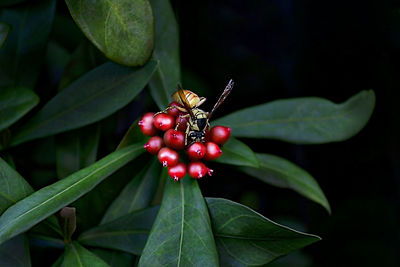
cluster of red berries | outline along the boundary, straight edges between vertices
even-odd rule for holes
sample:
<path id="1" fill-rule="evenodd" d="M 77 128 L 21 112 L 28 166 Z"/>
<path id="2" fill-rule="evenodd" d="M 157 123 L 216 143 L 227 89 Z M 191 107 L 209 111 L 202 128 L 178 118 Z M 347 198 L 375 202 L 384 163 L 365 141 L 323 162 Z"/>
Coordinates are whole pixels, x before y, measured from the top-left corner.
<path id="1" fill-rule="evenodd" d="M 231 128 L 220 126 L 214 126 L 211 130 L 206 128 L 205 137 L 205 143 L 199 142 L 192 143 L 186 148 L 185 141 L 185 131 L 187 127 L 188 119 L 185 113 L 181 112 L 175 107 L 180 105 L 173 101 L 165 112 L 156 114 L 152 113 L 146 113 L 138 123 L 143 134 L 151 137 L 143 147 L 151 154 L 158 154 L 158 159 L 163 166 L 168 168 L 168 173 L 171 178 L 178 180 L 184 177 L 187 173 L 193 178 L 199 178 L 203 177 L 207 174 L 211 176 L 213 171 L 207 167 L 201 160 L 214 160 L 223 155 L 219 145 L 225 144 L 228 140 L 230 136 Z M 188 165 L 180 161 L 179 151 L 185 151 L 189 161 Z M 157 134 L 161 133 L 162 137 Z"/>

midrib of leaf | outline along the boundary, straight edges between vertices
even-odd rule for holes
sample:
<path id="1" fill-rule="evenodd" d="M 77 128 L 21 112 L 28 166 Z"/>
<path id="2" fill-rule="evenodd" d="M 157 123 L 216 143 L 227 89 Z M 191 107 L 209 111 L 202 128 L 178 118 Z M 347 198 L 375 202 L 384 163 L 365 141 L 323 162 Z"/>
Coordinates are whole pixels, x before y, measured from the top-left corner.
<path id="1" fill-rule="evenodd" d="M 99 91 L 99 92 L 94 94 L 90 97 L 83 100 L 84 101 L 79 102 L 75 105 L 73 105 L 69 108 L 61 112 L 54 115 L 48 119 L 43 121 L 43 122 L 36 125 L 37 126 L 32 128 L 27 132 L 17 137 L 20 139 L 24 136 L 28 135 L 31 132 L 53 120 L 73 110 L 78 107 L 79 107 L 95 98 L 100 95 L 118 86 L 130 78 L 130 74 L 129 76 L 120 80 L 112 86 L 111 86 Z"/>
<path id="2" fill-rule="evenodd" d="M 117 231 L 101 232 L 90 234 L 85 235 L 81 238 L 78 239 L 81 241 L 90 240 L 90 239 L 98 237 L 112 236 L 116 236 L 130 234 L 148 234 L 149 232 L 149 230 L 127 230 L 125 231 Z"/>
<path id="3" fill-rule="evenodd" d="M 44 205 L 48 202 L 62 194 L 67 191 L 80 184 L 80 183 L 85 181 L 88 177 L 92 176 L 102 169 L 124 157 L 128 154 L 132 153 L 133 151 L 129 150 L 131 151 L 126 152 L 115 159 L 105 164 L 89 174 L 84 177 L 80 180 L 70 186 L 41 203 L 35 207 L 27 211 L 11 220 L 6 224 L 2 227 L 4 228 L 20 218 L 30 213 Z M 0 231 L 1 233 L 1 228 Z"/>
<path id="4" fill-rule="evenodd" d="M 129 32 L 127 26 L 126 28 L 126 24 L 123 21 L 123 20 L 120 16 L 118 11 L 115 7 L 110 0 L 106 0 L 107 4 L 109 5 L 110 9 L 109 13 L 111 13 L 111 10 L 114 11 L 113 14 L 117 19 L 119 23 L 120 24 L 122 29 L 127 33 Z M 107 18 L 106 19 L 104 29 L 104 40 L 106 48 L 107 46 L 107 40 L 106 42 L 107 36 L 106 26 L 107 22 Z M 127 35 L 129 40 L 134 43 L 134 42 L 136 40 L 132 39 L 131 35 Z M 110 16 L 106 16 L 108 17 Z"/>
<path id="5" fill-rule="evenodd" d="M 295 117 L 290 117 L 286 119 L 277 119 L 259 120 L 245 123 L 233 124 L 231 124 L 236 126 L 234 127 L 243 127 L 256 125 L 269 124 L 277 123 L 284 122 L 282 123 L 299 122 L 303 122 L 303 121 L 307 122 L 312 121 L 316 121 L 329 120 L 342 117 L 346 115 L 358 106 L 350 108 L 343 111 L 344 112 L 339 112 L 333 115 L 317 117 L 303 117 L 299 118 Z"/>
<path id="6" fill-rule="evenodd" d="M 83 267 L 83 265 L 80 259 L 79 254 L 74 245 L 74 244 L 71 243 L 71 247 L 73 251 L 74 255 L 76 255 L 77 260 L 79 264 L 79 266 L 82 266 Z"/>
<path id="7" fill-rule="evenodd" d="M 306 188 L 313 190 L 317 189 L 311 186 L 307 183 L 305 183 L 300 179 L 296 179 L 298 177 L 295 175 L 291 176 L 290 173 L 291 172 L 287 172 L 282 169 L 278 169 L 270 166 L 268 166 L 262 163 L 259 164 L 261 165 L 260 167 L 268 168 L 274 171 L 283 175 L 289 176 L 295 178 L 295 182 L 296 181 L 300 184 Z M 286 184 L 290 185 L 290 183 L 286 182 Z M 319 195 L 317 195 L 323 198 L 324 198 L 323 196 Z"/>
<path id="8" fill-rule="evenodd" d="M 278 238 L 260 237 L 243 236 L 237 235 L 232 235 L 215 233 L 214 235 L 219 238 L 236 239 L 244 240 L 263 241 L 276 241 L 289 240 L 298 239 L 302 239 L 305 237 L 289 237 L 291 238 L 283 237 L 283 236 Z M 311 237 L 313 237 L 318 238 L 315 236 L 307 234 L 308 235 Z"/>
<path id="9" fill-rule="evenodd" d="M 179 267 L 182 255 L 183 240 L 184 222 L 184 190 L 182 182 L 181 184 L 180 182 L 181 200 L 181 204 L 182 208 L 181 209 L 181 231 L 180 242 L 179 247 L 178 260 L 177 266 Z"/>

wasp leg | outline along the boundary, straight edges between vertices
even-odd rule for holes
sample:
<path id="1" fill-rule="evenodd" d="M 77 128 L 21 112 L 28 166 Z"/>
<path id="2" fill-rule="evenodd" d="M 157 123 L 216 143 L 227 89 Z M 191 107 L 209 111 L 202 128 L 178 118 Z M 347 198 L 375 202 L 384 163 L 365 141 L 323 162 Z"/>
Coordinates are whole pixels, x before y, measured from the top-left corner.
<path id="1" fill-rule="evenodd" d="M 187 140 L 190 130 L 190 125 L 188 122 L 187 127 L 185 131 L 185 146 L 187 146 Z"/>
<path id="2" fill-rule="evenodd" d="M 190 114 L 185 114 L 187 115 L 180 116 L 179 119 L 178 123 L 176 125 L 175 129 L 176 131 L 179 127 L 182 120 L 182 118 L 186 118 L 190 117 Z"/>
<path id="3" fill-rule="evenodd" d="M 176 108 L 180 111 L 185 113 L 189 112 L 186 109 L 178 106 L 172 105 L 174 106 L 170 106 L 161 111 L 158 112 L 153 115 L 153 117 L 154 117 L 159 114 L 163 113 L 167 113 L 167 111 L 171 109 Z"/>

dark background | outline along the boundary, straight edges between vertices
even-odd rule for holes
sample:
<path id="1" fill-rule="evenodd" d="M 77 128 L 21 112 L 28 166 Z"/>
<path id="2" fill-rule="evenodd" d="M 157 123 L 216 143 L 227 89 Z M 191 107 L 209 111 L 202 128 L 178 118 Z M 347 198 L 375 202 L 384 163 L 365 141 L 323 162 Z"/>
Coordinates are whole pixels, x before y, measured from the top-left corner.
<path id="1" fill-rule="evenodd" d="M 375 110 L 369 123 L 358 135 L 344 142 L 319 145 L 293 145 L 278 141 L 264 140 L 243 140 L 258 152 L 271 153 L 287 158 L 310 172 L 316 179 L 325 193 L 332 207 L 332 215 L 328 214 L 323 208 L 289 190 L 276 188 L 219 165 L 215 167 L 217 174 L 211 179 L 205 179 L 200 182 L 204 196 L 223 197 L 238 201 L 250 206 L 269 218 L 322 237 L 322 240 L 280 262 L 284 266 L 400 266 L 400 232 L 399 227 L 400 207 L 399 104 L 400 77 L 398 68 L 400 45 L 400 4 L 393 1 L 320 1 L 290 0 L 248 1 L 176 1 L 173 4 L 180 26 L 181 54 L 184 87 L 208 95 L 208 109 L 223 89 L 229 78 L 233 78 L 236 83 L 232 94 L 216 115 L 220 116 L 241 108 L 282 98 L 313 96 L 323 97 L 336 102 L 342 102 L 362 90 L 374 89 L 377 98 Z"/>

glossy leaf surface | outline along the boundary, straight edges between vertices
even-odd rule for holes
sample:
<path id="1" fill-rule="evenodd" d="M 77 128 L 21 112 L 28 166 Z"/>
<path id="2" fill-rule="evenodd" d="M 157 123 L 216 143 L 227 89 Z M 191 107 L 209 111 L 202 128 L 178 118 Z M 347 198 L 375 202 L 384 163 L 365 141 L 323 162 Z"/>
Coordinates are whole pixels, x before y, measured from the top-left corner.
<path id="1" fill-rule="evenodd" d="M 229 200 L 214 198 L 206 198 L 212 221 L 214 233 L 220 259 L 221 266 L 262 266 L 279 257 L 306 246 L 319 240 L 319 237 L 299 232 L 278 224 L 266 218 L 247 207 Z"/>
<path id="2" fill-rule="evenodd" d="M 139 68 L 131 68 L 125 67 L 112 63 L 106 63 L 93 70 L 60 92 L 52 99 L 28 122 L 20 130 L 13 140 L 13 144 L 18 144 L 30 140 L 51 135 L 84 126 L 104 118 L 108 116 L 126 105 L 142 90 L 147 83 L 156 67 L 155 61 L 151 61 L 143 67 Z"/>
<path id="3" fill-rule="evenodd" d="M 125 187 L 118 197 L 117 197 L 109 207 L 101 222 L 101 224 L 114 220 L 126 214 L 133 212 L 133 211 L 142 209 L 149 206 L 156 192 L 160 175 L 161 170 L 161 166 L 157 159 L 153 158 L 142 170 L 136 175 L 132 179 Z"/>
<path id="4" fill-rule="evenodd" d="M 243 109 L 232 113 L 215 121 L 215 124 L 232 127 L 232 135 L 239 137 L 260 138 L 271 138 L 299 144 L 315 144 L 346 140 L 359 132 L 367 123 L 372 113 L 375 103 L 375 93 L 371 90 L 369 91 L 363 91 L 355 95 L 343 103 L 337 104 L 325 99 L 314 97 L 279 100 L 256 106 Z"/>
<path id="5" fill-rule="evenodd" d="M 151 95 L 160 109 L 166 108 L 171 101 L 171 96 L 176 90 L 177 84 L 181 82 L 179 50 L 179 40 L 178 25 L 171 5 L 169 0 L 150 0 L 153 9 L 155 20 L 155 37 L 156 41 L 153 56 L 154 59 L 159 61 L 159 65 L 152 78 L 149 83 Z"/>
<path id="6" fill-rule="evenodd" d="M 153 49 L 154 43 L 154 26 L 153 15 L 150 3 L 146 0 L 116 0 L 112 1 L 108 0 L 88 0 L 84 1 L 76 0 L 66 0 L 67 5 L 73 18 L 90 41 L 109 58 L 118 63 L 129 66 L 143 65 L 149 58 Z"/>
<path id="7" fill-rule="evenodd" d="M 32 187 L 12 168 L 0 157 L 0 214 L 2 213 L 9 207 L 30 194 L 33 193 Z"/>
<path id="8" fill-rule="evenodd" d="M 8 267 L 30 267 L 31 265 L 30 255 L 29 248 L 29 243 L 28 238 L 24 235 L 19 235 L 15 237 L 0 245 L 0 266 Z"/>
<path id="9" fill-rule="evenodd" d="M 109 266 L 109 265 L 96 255 L 80 245 L 78 242 L 75 241 L 66 246 L 66 250 L 63 256 L 63 261 L 62 266 L 66 266 L 87 267 L 105 267 Z"/>
<path id="10" fill-rule="evenodd" d="M 3 45 L 7 37 L 10 30 L 10 26 L 9 25 L 5 23 L 0 21 L 0 50 Z"/>
<path id="11" fill-rule="evenodd" d="M 196 180 L 190 178 L 186 176 L 178 182 L 175 182 L 170 179 L 166 182 L 164 194 L 160 210 L 155 221 L 139 262 L 139 266 L 191 266 L 195 265 L 202 266 L 218 266 L 218 257 L 215 245 L 208 212 L 205 202 L 202 196 Z"/>
<path id="12" fill-rule="evenodd" d="M 77 199 L 81 196 L 86 193 L 111 174 L 130 161 L 135 158 L 143 152 L 142 145 L 133 145 L 112 153 L 88 167 L 81 170 L 55 183 L 41 189 L 20 201 L 8 209 L 0 218 L 0 243 L 1 243 L 26 230 L 55 212 Z"/>
<path id="13" fill-rule="evenodd" d="M 127 252 L 138 255 L 141 254 L 146 242 L 149 233 L 158 211 L 158 207 L 152 207 L 144 210 L 136 211 L 104 224 L 89 230 L 81 234 L 79 238 L 80 242 L 85 245 L 105 248 L 114 249 Z"/>
<path id="14" fill-rule="evenodd" d="M 8 88 L 2 88 L 0 91 L 0 131 L 8 127 L 26 114 L 30 110 L 39 103 L 39 97 L 32 91 L 28 89 L 20 87 L 10 87 Z"/>
<path id="15" fill-rule="evenodd" d="M 131 254 L 113 250 L 109 250 L 96 248 L 93 248 L 89 250 L 97 255 L 100 258 L 107 263 L 111 267 L 131 267 L 135 256 Z"/>
<path id="16" fill-rule="evenodd" d="M 239 167 L 239 169 L 249 175 L 257 178 L 265 182 L 273 185 L 279 187 L 287 188 L 291 189 L 323 206 L 330 212 L 330 206 L 323 192 L 314 178 L 307 172 L 291 162 L 287 160 L 274 155 L 266 154 L 257 154 L 260 164 L 260 168 Z"/>
<path id="17" fill-rule="evenodd" d="M 217 159 L 216 158 L 216 162 L 228 164 L 233 165 L 242 166 L 259 167 L 259 162 L 255 154 L 247 145 L 232 136 L 227 143 L 221 148 L 223 152 L 222 156 Z"/>
<path id="18" fill-rule="evenodd" d="M 0 21 L 6 22 L 11 26 L 11 30 L 4 45 L 0 51 L 0 86 L 21 86 L 33 88 L 36 83 L 44 57 L 45 47 L 53 22 L 56 4 L 56 0 L 44 0 L 42 1 L 31 1 L 23 5 L 15 6 L 2 10 L 0 17 Z"/>

